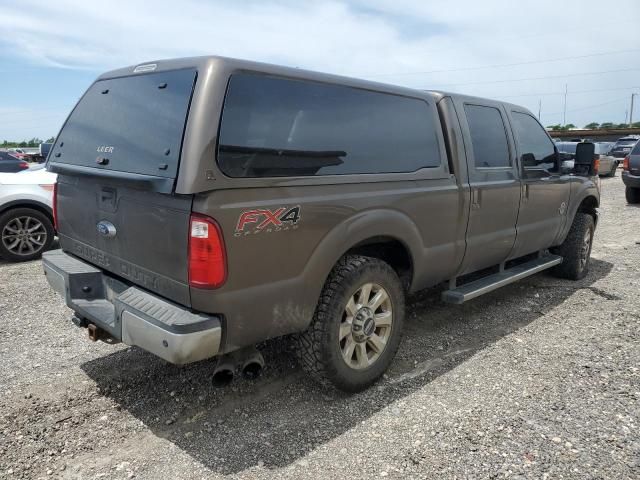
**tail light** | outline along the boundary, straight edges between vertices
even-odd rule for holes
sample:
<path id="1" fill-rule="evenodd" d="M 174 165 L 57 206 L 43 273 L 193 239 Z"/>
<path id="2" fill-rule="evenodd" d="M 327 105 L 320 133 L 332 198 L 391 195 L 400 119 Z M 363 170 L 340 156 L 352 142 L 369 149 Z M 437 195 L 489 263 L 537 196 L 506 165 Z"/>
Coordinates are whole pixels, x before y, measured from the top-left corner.
<path id="1" fill-rule="evenodd" d="M 212 219 L 204 215 L 192 214 L 190 220 L 189 253 L 189 283 L 192 287 L 208 289 L 219 288 L 226 280 L 227 275 L 226 262 L 226 255 L 222 232 L 218 224 Z"/>
<path id="2" fill-rule="evenodd" d="M 58 230 L 58 221 L 57 200 L 58 185 L 57 182 L 53 184 L 52 207 L 54 224 L 54 228 L 57 232 Z"/>
<path id="3" fill-rule="evenodd" d="M 593 169 L 593 174 L 596 175 L 598 174 L 600 165 L 600 156 L 599 154 L 595 154 L 594 156 Z"/>
<path id="4" fill-rule="evenodd" d="M 623 162 L 623 168 L 625 171 L 629 171 L 630 169 L 630 165 L 629 167 L 630 161 L 630 156 L 625 156 Z"/>
<path id="5" fill-rule="evenodd" d="M 19 166 L 20 169 L 27 169 L 29 168 L 29 164 L 28 163 L 23 161 L 24 162 L 20 162 L 18 166 Z"/>

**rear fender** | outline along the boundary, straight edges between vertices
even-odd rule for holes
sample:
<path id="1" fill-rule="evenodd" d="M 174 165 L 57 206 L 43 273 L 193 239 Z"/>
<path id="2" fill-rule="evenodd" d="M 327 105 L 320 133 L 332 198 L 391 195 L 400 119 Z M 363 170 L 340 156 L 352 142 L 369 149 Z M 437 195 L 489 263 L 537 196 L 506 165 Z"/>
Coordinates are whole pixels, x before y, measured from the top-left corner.
<path id="1" fill-rule="evenodd" d="M 340 258 L 352 248 L 370 239 L 381 237 L 397 240 L 405 246 L 409 253 L 413 265 L 419 265 L 423 250 L 421 237 L 418 229 L 414 222 L 407 216 L 397 211 L 391 210 L 367 210 L 349 218 L 331 230 L 318 245 L 307 263 L 302 275 L 302 280 L 305 286 L 305 303 L 315 307 L 323 287 L 331 271 Z M 307 326 L 312 318 L 308 318 L 303 328 Z M 412 285 L 415 279 L 415 272 L 413 272 Z"/>

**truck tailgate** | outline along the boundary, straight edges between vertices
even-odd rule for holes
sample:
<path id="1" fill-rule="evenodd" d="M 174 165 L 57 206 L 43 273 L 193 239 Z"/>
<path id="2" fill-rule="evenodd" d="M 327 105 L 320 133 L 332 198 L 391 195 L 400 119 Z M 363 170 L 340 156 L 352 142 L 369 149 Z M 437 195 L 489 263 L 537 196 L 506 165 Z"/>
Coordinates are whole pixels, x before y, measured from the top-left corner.
<path id="1" fill-rule="evenodd" d="M 57 189 L 58 233 L 62 249 L 133 283 L 186 306 L 191 306 L 188 283 L 188 243 L 189 221 L 192 200 L 192 196 L 170 195 L 125 187 L 96 180 L 91 181 L 86 178 L 60 175 Z"/>

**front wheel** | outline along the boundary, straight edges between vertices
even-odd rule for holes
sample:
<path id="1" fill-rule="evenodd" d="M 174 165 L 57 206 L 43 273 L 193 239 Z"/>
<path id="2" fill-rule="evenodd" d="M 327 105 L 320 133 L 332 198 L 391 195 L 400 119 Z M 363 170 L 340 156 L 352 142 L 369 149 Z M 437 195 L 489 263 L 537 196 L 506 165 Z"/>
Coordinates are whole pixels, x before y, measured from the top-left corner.
<path id="1" fill-rule="evenodd" d="M 587 213 L 578 212 L 575 216 L 572 226 L 564 242 L 553 251 L 563 257 L 563 262 L 553 269 L 552 273 L 559 277 L 574 280 L 578 280 L 583 278 L 588 274 L 593 239 L 595 228 L 595 224 L 593 216 Z"/>
<path id="2" fill-rule="evenodd" d="M 629 187 L 627 186 L 625 190 L 625 195 L 626 199 L 629 204 L 636 204 L 640 203 L 640 188 L 635 188 Z"/>
<path id="3" fill-rule="evenodd" d="M 298 358 L 303 368 L 314 378 L 322 383 L 349 392 L 361 391 L 375 382 L 388 368 L 394 357 L 400 342 L 404 318 L 404 294 L 401 282 L 396 273 L 388 264 L 378 259 L 357 255 L 347 255 L 340 260 L 331 273 L 324 287 L 311 324 L 307 331 L 297 336 L 297 348 Z"/>

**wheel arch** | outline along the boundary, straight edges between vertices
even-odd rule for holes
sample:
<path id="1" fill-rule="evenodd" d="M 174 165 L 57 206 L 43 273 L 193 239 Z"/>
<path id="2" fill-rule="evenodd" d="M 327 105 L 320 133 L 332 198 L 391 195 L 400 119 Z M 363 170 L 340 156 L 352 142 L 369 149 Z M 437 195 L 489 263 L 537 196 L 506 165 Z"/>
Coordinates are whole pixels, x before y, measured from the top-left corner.
<path id="1" fill-rule="evenodd" d="M 581 213 L 586 213 L 592 216 L 597 227 L 598 219 L 598 210 L 600 203 L 598 196 L 593 191 L 586 191 L 582 193 L 580 201 L 575 202 L 569 212 L 565 225 L 553 246 L 557 246 L 562 244 L 566 238 L 574 221 L 576 214 Z"/>
<path id="2" fill-rule="evenodd" d="M 596 196 L 591 194 L 587 194 L 582 200 L 579 204 L 576 212 L 585 213 L 592 215 L 596 224 L 597 224 L 598 216 L 597 208 L 599 207 L 599 201 Z"/>
<path id="3" fill-rule="evenodd" d="M 341 258 L 346 254 L 351 253 L 371 256 L 388 262 L 399 275 L 406 289 L 410 290 L 415 278 L 415 267 L 421 259 L 422 245 L 422 238 L 416 225 L 407 215 L 394 210 L 368 210 L 351 217 L 333 228 L 317 245 L 308 261 L 302 276 L 306 289 L 305 301 L 306 305 L 315 305 L 330 273 Z"/>
<path id="4" fill-rule="evenodd" d="M 53 225 L 53 212 L 52 208 L 45 204 L 34 200 L 14 200 L 1 205 L 0 206 L 0 215 L 10 210 L 21 208 L 30 208 L 40 212 L 47 216 Z"/>

